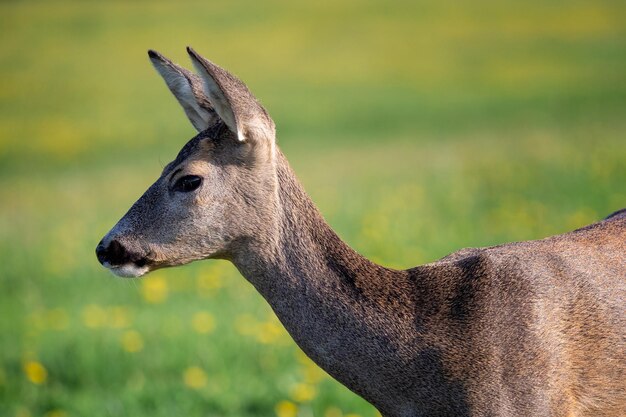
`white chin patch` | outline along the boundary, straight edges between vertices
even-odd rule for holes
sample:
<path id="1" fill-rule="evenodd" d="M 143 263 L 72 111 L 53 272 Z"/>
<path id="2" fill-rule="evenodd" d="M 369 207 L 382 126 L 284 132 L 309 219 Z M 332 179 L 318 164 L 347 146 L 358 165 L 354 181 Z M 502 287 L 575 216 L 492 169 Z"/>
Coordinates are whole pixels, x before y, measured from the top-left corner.
<path id="1" fill-rule="evenodd" d="M 130 278 L 139 277 L 147 273 L 149 268 L 146 266 L 139 267 L 132 263 L 121 265 L 112 266 L 105 262 L 104 266 L 110 270 L 114 274 L 120 277 Z"/>

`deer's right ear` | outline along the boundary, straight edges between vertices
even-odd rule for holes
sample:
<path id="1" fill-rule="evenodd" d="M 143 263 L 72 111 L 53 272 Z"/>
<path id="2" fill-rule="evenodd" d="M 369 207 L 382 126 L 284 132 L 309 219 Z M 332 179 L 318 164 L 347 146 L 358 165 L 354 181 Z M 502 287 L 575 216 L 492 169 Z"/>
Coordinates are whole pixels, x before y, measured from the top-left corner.
<path id="1" fill-rule="evenodd" d="M 191 48 L 186 47 L 194 67 L 204 82 L 204 90 L 219 117 L 234 134 L 240 142 L 258 142 L 268 138 L 273 142 L 275 133 L 275 125 L 265 109 L 261 105 L 243 82 L 235 76 L 212 62 L 201 56 Z"/>
<path id="2" fill-rule="evenodd" d="M 159 53 L 153 50 L 149 50 L 148 55 L 153 65 L 162 77 L 166 84 L 183 108 L 187 116 L 198 132 L 203 131 L 214 124 L 218 120 L 218 116 L 204 93 L 203 83 L 200 77 L 185 69 L 177 65 Z"/>

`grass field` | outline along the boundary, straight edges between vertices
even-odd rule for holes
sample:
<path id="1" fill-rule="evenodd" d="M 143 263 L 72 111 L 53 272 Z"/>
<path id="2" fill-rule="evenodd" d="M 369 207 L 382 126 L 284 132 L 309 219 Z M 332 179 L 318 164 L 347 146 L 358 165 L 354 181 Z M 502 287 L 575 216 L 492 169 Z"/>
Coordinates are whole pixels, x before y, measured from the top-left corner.
<path id="1" fill-rule="evenodd" d="M 182 416 L 375 417 L 375 410 L 313 365 L 297 348 L 262 299 L 228 262 L 209 261 L 157 272 L 140 281 L 115 279 L 96 263 L 95 245 L 195 132 L 147 60 L 146 49 L 154 48 L 189 67 L 184 47 L 188 45 L 242 77 L 276 119 L 280 145 L 315 202 L 341 237 L 363 254 L 383 264 L 401 269 L 436 259 L 460 248 L 544 237 L 588 224 L 626 205 L 626 3 L 614 1 L 475 1 L 471 2 L 423 1 L 385 2 L 192 2 L 2 2 L 0 15 L 0 415 L 20 417 Z"/>

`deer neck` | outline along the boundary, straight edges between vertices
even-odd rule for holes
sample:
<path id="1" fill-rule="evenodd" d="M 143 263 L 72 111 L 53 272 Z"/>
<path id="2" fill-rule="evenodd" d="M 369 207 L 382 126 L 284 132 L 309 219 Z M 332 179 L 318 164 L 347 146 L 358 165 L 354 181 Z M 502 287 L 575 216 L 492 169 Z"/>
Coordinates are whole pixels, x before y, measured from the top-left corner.
<path id="1" fill-rule="evenodd" d="M 359 352 L 371 339 L 372 332 L 389 335 L 386 320 L 393 320 L 384 310 L 389 298 L 401 303 L 403 295 L 398 292 L 397 281 L 403 280 L 404 272 L 386 269 L 359 255 L 341 240 L 324 220 L 295 177 L 283 156 L 278 151 L 277 170 L 276 209 L 278 214 L 269 230 L 262 233 L 271 237 L 260 237 L 231 260 L 240 271 L 266 299 L 290 334 L 302 349 L 329 373 L 349 386 L 344 377 L 352 377 L 362 372 L 362 364 L 377 359 L 366 357 L 359 358 Z M 410 300 L 404 300 L 404 307 L 410 309 Z"/>
<path id="2" fill-rule="evenodd" d="M 232 260 L 241 272 L 275 308 L 274 298 L 314 292 L 330 302 L 337 298 L 337 290 L 341 295 L 340 303 L 354 303 L 359 301 L 361 293 L 376 285 L 375 276 L 388 270 L 370 261 L 356 252 L 341 240 L 327 223 L 299 183 L 283 155 L 277 150 L 277 169 L 275 199 L 265 215 L 267 218 L 258 234 L 250 239 L 235 255 Z"/>

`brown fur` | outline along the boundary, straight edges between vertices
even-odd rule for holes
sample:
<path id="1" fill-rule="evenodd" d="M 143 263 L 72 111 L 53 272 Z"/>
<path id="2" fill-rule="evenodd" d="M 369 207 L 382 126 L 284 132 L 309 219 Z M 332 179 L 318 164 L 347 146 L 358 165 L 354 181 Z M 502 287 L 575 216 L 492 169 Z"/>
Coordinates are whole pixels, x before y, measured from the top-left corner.
<path id="1" fill-rule="evenodd" d="M 205 67 L 208 84 L 220 87 L 227 102 L 213 106 L 220 119 L 186 145 L 176 159 L 100 244 L 98 257 L 105 260 L 112 245 L 131 254 L 124 262 L 145 264 L 145 270 L 129 269 L 138 275 L 154 269 L 212 257 L 229 259 L 266 299 L 294 339 L 309 356 L 336 379 L 377 407 L 385 417 L 422 416 L 626 416 L 626 217 L 619 214 L 579 230 L 545 239 L 477 249 L 464 249 L 433 263 L 402 271 L 382 267 L 357 254 L 333 232 L 300 185 L 281 152 L 275 147 L 273 122 L 243 84 L 233 76 L 191 51 L 192 60 Z M 189 195 L 179 195 L 169 188 L 175 179 L 188 174 L 203 176 L 203 186 Z M 204 93 L 213 104 L 219 100 L 208 86 Z M 235 116 L 235 123 L 225 123 L 230 110 Z"/>

